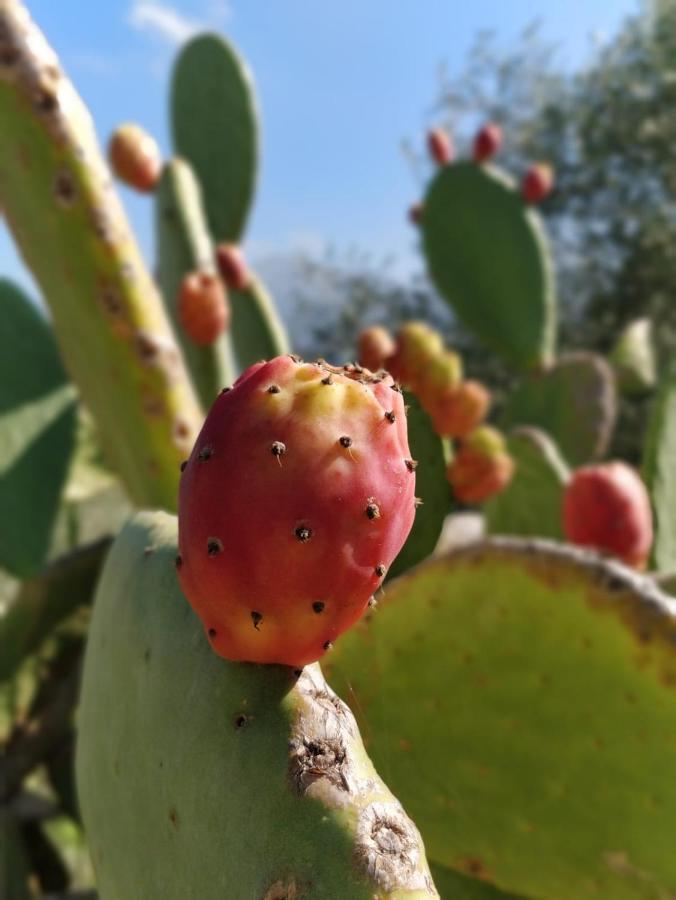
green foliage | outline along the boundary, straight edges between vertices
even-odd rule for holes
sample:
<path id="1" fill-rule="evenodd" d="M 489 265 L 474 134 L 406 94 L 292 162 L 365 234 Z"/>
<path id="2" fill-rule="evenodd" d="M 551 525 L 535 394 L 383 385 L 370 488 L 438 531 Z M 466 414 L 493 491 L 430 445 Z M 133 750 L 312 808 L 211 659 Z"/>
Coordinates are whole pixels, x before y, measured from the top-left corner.
<path id="1" fill-rule="evenodd" d="M 409 442 L 412 458 L 418 462 L 416 470 L 416 494 L 424 502 L 416 511 L 416 516 L 412 530 L 403 548 L 390 568 L 389 577 L 400 575 L 429 556 L 437 545 L 445 519 L 451 509 L 451 493 L 445 470 L 449 450 L 447 441 L 443 441 L 435 432 L 429 417 L 422 408 L 418 399 L 412 394 L 406 393 L 405 400 L 408 408 L 407 421 Z"/>
<path id="2" fill-rule="evenodd" d="M 312 895 L 343 900 L 395 897 L 427 899 L 436 894 L 426 887 L 427 869 L 419 836 L 369 762 L 348 708 L 330 691 L 316 665 L 299 673 L 285 667 L 236 664 L 218 658 L 211 650 L 199 622 L 181 594 L 175 574 L 176 520 L 162 514 L 141 514 L 126 527 L 111 550 L 97 594 L 84 671 L 77 764 L 78 789 L 99 887 L 106 900 L 169 898 L 234 898 L 300 896 L 311 887 Z"/>
<path id="3" fill-rule="evenodd" d="M 521 368 L 541 366 L 550 362 L 554 350 L 555 330 L 555 294 L 547 241 L 537 213 L 525 206 L 517 189 L 497 170 L 465 162 L 441 168 L 428 188 L 423 205 L 422 229 L 424 250 L 430 275 L 438 288 L 462 321 L 496 352 Z"/>
<path id="4" fill-rule="evenodd" d="M 436 864 L 431 864 L 430 868 L 441 900 L 523 900 L 523 898 L 513 893 L 507 893 L 498 889 L 489 883 Z M 472 870 L 472 861 L 468 861 L 468 869 Z"/>
<path id="5" fill-rule="evenodd" d="M 88 112 L 55 61 L 55 57 L 19 2 L 1 6 L 3 57 L 12 59 L 12 66 L 0 66 L 0 119 L 3 123 L 3 138 L 0 142 L 0 204 L 19 249 L 38 282 L 50 310 L 64 360 L 99 428 L 102 446 L 136 503 L 172 508 L 176 501 L 178 465 L 191 447 L 201 418 L 157 290 L 143 263 L 98 148 Z"/>
<path id="6" fill-rule="evenodd" d="M 38 570 L 47 556 L 63 490 L 68 473 L 75 445 L 77 397 L 64 371 L 49 326 L 35 306 L 10 282 L 0 279 L 0 304 L 3 310 L 0 325 L 0 442 L 3 451 L 0 472 L 0 565 L 17 575 L 27 577 Z"/>
<path id="7" fill-rule="evenodd" d="M 507 448 L 515 463 L 515 474 L 506 489 L 489 500 L 483 507 L 487 531 L 494 534 L 542 537 L 563 540 L 562 515 L 563 492 L 569 476 L 569 471 L 556 445 L 546 433 L 536 428 L 520 427 L 507 436 Z"/>
<path id="8" fill-rule="evenodd" d="M 289 344 L 285 329 L 272 299 L 259 279 L 252 275 L 249 285 L 243 290 L 229 292 L 232 311 L 231 337 L 239 371 L 262 359 L 270 359 L 290 351 Z"/>
<path id="9" fill-rule="evenodd" d="M 189 161 L 196 173 L 201 184 L 208 219 L 213 237 L 218 242 L 238 242 L 243 234 L 253 197 L 257 175 L 259 144 L 257 109 L 250 76 L 245 65 L 228 42 L 213 33 L 195 37 L 183 47 L 175 65 L 171 95 L 172 130 L 177 153 Z"/>
<path id="10" fill-rule="evenodd" d="M 672 373 L 664 380 L 654 404 L 645 449 L 642 474 L 650 493 L 653 508 L 655 536 L 652 553 L 653 564 L 661 572 L 676 571 L 676 376 Z"/>
<path id="11" fill-rule="evenodd" d="M 178 318 L 178 298 L 184 276 L 195 271 L 214 272 L 214 251 L 203 209 L 200 187 L 189 164 L 179 158 L 166 163 L 155 194 L 155 223 L 157 247 L 157 279 L 191 375 L 204 409 L 209 409 L 215 398 L 223 387 L 232 383 L 235 377 L 231 357 L 230 341 L 225 333 L 210 346 L 197 346 L 183 331 Z"/>
<path id="12" fill-rule="evenodd" d="M 621 333 L 608 359 L 615 371 L 619 388 L 630 396 L 643 394 L 654 387 L 657 379 L 656 364 L 653 342 L 653 331 L 651 319 L 642 318 L 630 322 Z"/>
<path id="13" fill-rule="evenodd" d="M 669 749 L 676 710 L 675 608 L 648 579 L 586 552 L 553 543 L 498 539 L 429 562 L 392 584 L 375 614 L 339 640 L 326 669 L 335 688 L 350 697 L 370 737 L 370 754 L 420 826 L 430 860 L 461 872 L 473 871 L 500 889 L 551 900 L 590 900 L 601 896 L 621 900 L 666 896 L 676 890 L 676 864 L 671 839 L 676 823 L 676 775 Z"/>
<path id="14" fill-rule="evenodd" d="M 507 397 L 503 414 L 504 426 L 527 425 L 543 429 L 553 438 L 567 462 L 574 467 L 603 456 L 607 449 L 616 417 L 616 393 L 614 377 L 611 369 L 601 357 L 590 353 L 570 353 L 562 357 L 548 369 L 540 373 L 532 373 Z"/>

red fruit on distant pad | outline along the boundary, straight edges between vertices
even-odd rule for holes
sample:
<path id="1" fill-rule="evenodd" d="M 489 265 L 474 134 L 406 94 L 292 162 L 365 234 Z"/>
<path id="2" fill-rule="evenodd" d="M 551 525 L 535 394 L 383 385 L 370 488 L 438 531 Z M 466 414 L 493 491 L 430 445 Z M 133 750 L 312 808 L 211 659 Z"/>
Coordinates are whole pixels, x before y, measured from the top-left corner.
<path id="1" fill-rule="evenodd" d="M 389 375 L 375 376 L 360 367 L 335 368 L 324 364 L 306 364 L 286 355 L 249 368 L 230 390 L 220 395 L 210 411 L 181 478 L 179 502 L 179 543 L 178 576 L 186 596 L 201 619 L 214 651 L 227 659 L 302 666 L 320 658 L 342 632 L 360 618 L 407 537 L 414 519 L 415 466 L 410 458 L 403 400 Z"/>
<path id="2" fill-rule="evenodd" d="M 565 492 L 563 511 L 564 530 L 568 540 L 575 544 L 592 548 L 614 555 L 632 567 L 643 568 L 649 555 L 653 537 L 651 506 L 646 487 L 634 469 L 619 460 L 599 465 L 582 467 L 574 472 Z"/>
<path id="3" fill-rule="evenodd" d="M 154 138 L 138 126 L 130 123 L 119 126 L 112 135 L 108 149 L 109 161 L 116 176 L 127 185 L 143 192 L 148 192 L 154 189 L 161 175 L 162 162 L 159 148 Z"/>
<path id="4" fill-rule="evenodd" d="M 226 293 L 218 276 L 207 272 L 192 272 L 185 276 L 182 282 L 178 302 L 179 319 L 182 327 L 190 339 L 198 345 L 208 345 L 214 342 L 229 323 L 230 311 Z"/>
<path id="5" fill-rule="evenodd" d="M 473 148 L 473 156 L 475 161 L 480 163 L 489 160 L 500 150 L 502 143 L 502 131 L 499 125 L 492 123 L 488 123 L 482 127 L 476 136 Z"/>
<path id="6" fill-rule="evenodd" d="M 227 287 L 232 290 L 239 291 L 244 290 L 249 284 L 251 277 L 245 258 L 240 247 L 235 244 L 222 244 L 217 247 L 216 254 L 219 270 Z"/>
<path id="7" fill-rule="evenodd" d="M 531 166 L 527 171 L 523 179 L 522 186 L 522 195 L 526 203 L 535 204 L 541 202 L 550 194 L 554 184 L 554 173 L 552 168 L 545 164 L 539 163 Z"/>
<path id="8" fill-rule="evenodd" d="M 434 128 L 428 134 L 427 139 L 428 151 L 433 161 L 440 165 L 446 165 L 451 162 L 453 155 L 453 145 L 450 137 L 447 132 L 440 128 Z"/>

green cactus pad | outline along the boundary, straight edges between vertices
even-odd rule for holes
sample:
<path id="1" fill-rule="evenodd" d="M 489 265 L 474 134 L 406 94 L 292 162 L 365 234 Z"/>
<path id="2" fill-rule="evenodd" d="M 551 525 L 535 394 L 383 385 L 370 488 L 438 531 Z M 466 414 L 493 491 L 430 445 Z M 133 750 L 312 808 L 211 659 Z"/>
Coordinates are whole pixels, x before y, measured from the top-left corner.
<path id="1" fill-rule="evenodd" d="M 430 867 L 441 900 L 525 900 L 520 895 L 504 892 L 496 888 L 491 884 L 481 880 L 481 872 L 477 870 L 477 878 L 462 874 L 451 869 L 432 863 Z"/>
<path id="2" fill-rule="evenodd" d="M 177 153 L 191 163 L 201 183 L 209 224 L 216 242 L 238 242 L 242 237 L 252 202 L 257 176 L 259 145 L 258 118 L 251 77 L 244 63 L 230 44 L 217 34 L 203 34 L 194 38 L 183 47 L 175 65 L 172 83 L 171 110 L 174 143 Z"/>
<path id="3" fill-rule="evenodd" d="M 507 427 L 523 425 L 541 428 L 552 437 L 569 465 L 577 466 L 602 457 L 608 446 L 615 422 L 617 405 L 615 382 L 612 370 L 602 357 L 592 353 L 578 352 L 563 356 L 545 372 L 531 374 L 508 396 L 503 415 L 503 425 Z"/>
<path id="4" fill-rule="evenodd" d="M 664 380 L 654 404 L 645 447 L 642 474 L 650 493 L 653 510 L 655 535 L 652 553 L 653 566 L 662 572 L 676 571 L 676 375 L 671 374 Z"/>
<path id="5" fill-rule="evenodd" d="M 21 577 L 26 577 L 37 572 L 46 558 L 75 446 L 77 398 L 60 361 L 54 338 L 45 319 L 17 287 L 0 278 L 0 506 L 0 566 Z"/>
<path id="6" fill-rule="evenodd" d="M 262 359 L 269 359 L 291 352 L 285 328 L 279 316 L 273 301 L 260 279 L 252 275 L 250 283 L 244 290 L 230 292 L 232 311 L 231 339 L 234 352 L 240 372 L 252 364 Z"/>
<path id="7" fill-rule="evenodd" d="M 645 394 L 655 386 L 657 377 L 655 351 L 653 343 L 652 322 L 649 318 L 641 318 L 630 323 L 622 332 L 609 357 L 609 361 L 614 368 L 621 391 L 630 396 Z"/>
<path id="8" fill-rule="evenodd" d="M 210 346 L 197 346 L 184 332 L 178 319 L 178 298 L 184 276 L 193 271 L 215 272 L 214 251 L 203 210 L 200 187 L 189 164 L 178 158 L 166 163 L 155 193 L 155 218 L 157 249 L 157 279 L 189 369 L 204 409 L 208 410 L 222 388 L 232 383 L 235 376 L 232 363 L 229 337 L 225 333 Z"/>
<path id="9" fill-rule="evenodd" d="M 373 616 L 339 639 L 326 670 L 333 687 L 352 699 L 373 760 L 420 826 L 430 861 L 482 878 L 500 889 L 551 900 L 642 900 L 668 897 L 676 893 L 676 857 L 673 851 L 676 813 L 676 603 L 660 593 L 650 579 L 580 549 L 543 541 L 496 539 L 430 561 L 392 584 Z"/>
<path id="10" fill-rule="evenodd" d="M 424 250 L 430 275 L 439 290 L 463 323 L 496 352 L 509 362 L 524 368 L 541 366 L 551 361 L 555 339 L 555 290 L 547 238 L 539 214 L 524 204 L 518 190 L 504 174 L 491 167 L 462 162 L 441 168 L 432 181 L 425 197 L 421 224 Z"/>
<path id="11" fill-rule="evenodd" d="M 179 464 L 191 448 L 202 418 L 157 289 L 142 261 L 98 147 L 89 113 L 58 65 L 58 60 L 20 2 L 0 3 L 0 122 L 0 206 L 24 259 L 33 272 L 50 307 L 57 339 L 66 365 L 98 427 L 102 445 L 136 503 L 171 508 L 176 504 Z"/>
<path id="12" fill-rule="evenodd" d="M 415 472 L 416 478 L 416 495 L 424 502 L 417 510 L 413 528 L 403 548 L 391 566 L 388 577 L 400 575 L 429 556 L 437 545 L 445 520 L 451 509 L 451 494 L 446 475 L 447 442 L 442 441 L 434 431 L 431 421 L 414 395 L 406 393 L 408 437 L 412 458 L 418 462 Z"/>
<path id="13" fill-rule="evenodd" d="M 284 667 L 229 663 L 212 653 L 201 626 L 180 591 L 175 572 L 176 520 L 163 514 L 141 514 L 126 527 L 110 552 L 97 595 L 84 669 L 77 761 L 78 791 L 100 894 L 107 900 L 185 900 L 188 896 L 205 900 L 298 897 L 350 900 L 392 897 L 427 900 L 435 895 L 418 832 L 374 771 L 366 755 L 350 711 L 327 686 L 316 664 L 299 672 Z"/>
<path id="14" fill-rule="evenodd" d="M 507 436 L 507 448 L 515 463 L 515 473 L 510 483 L 504 491 L 490 499 L 483 507 L 487 531 L 494 534 L 545 537 L 564 541 L 562 522 L 562 504 L 564 488 L 570 473 L 555 444 L 545 432 L 529 427 L 520 427 Z"/>

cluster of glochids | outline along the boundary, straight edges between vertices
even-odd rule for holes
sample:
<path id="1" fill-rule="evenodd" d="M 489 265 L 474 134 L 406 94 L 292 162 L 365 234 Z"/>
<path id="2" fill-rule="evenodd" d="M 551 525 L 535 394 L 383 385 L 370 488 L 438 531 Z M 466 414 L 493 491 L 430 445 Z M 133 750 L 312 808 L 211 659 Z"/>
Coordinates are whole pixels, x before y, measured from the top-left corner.
<path id="1" fill-rule="evenodd" d="M 554 171 L 547 163 L 537 162 L 529 166 L 523 176 L 521 183 L 521 194 L 525 204 L 536 204 L 544 200 L 552 191 L 554 184 Z M 472 158 L 479 165 L 490 161 L 497 155 L 502 146 L 503 138 L 502 130 L 497 123 L 487 123 L 476 134 L 473 144 Z M 432 161 L 438 166 L 450 165 L 454 161 L 455 153 L 452 139 L 448 132 L 438 127 L 429 131 L 427 137 L 427 148 Z M 415 225 L 421 221 L 423 210 L 422 204 L 416 203 L 409 209 L 409 218 Z"/>
<path id="2" fill-rule="evenodd" d="M 177 300 L 178 318 L 185 333 L 191 341 L 200 346 L 207 346 L 215 342 L 221 333 L 229 327 L 231 312 L 227 291 L 240 291 L 246 289 L 252 277 L 241 249 L 237 244 L 222 243 L 216 249 L 216 260 L 207 267 L 186 274 L 182 281 Z M 118 127 L 109 141 L 108 155 L 112 170 L 122 182 L 140 192 L 149 193 L 154 191 L 161 177 L 163 166 L 160 150 L 154 138 L 137 125 L 129 123 Z"/>
<path id="3" fill-rule="evenodd" d="M 176 564 L 183 591 L 202 621 L 213 649 L 227 659 L 301 666 L 320 658 L 370 605 L 410 531 L 419 501 L 415 496 L 416 466 L 408 446 L 406 415 L 401 389 L 386 371 L 374 373 L 357 364 L 336 368 L 322 361 L 307 364 L 294 356 L 283 356 L 251 366 L 215 400 L 182 473 L 179 497 L 179 553 Z"/>
<path id="4" fill-rule="evenodd" d="M 358 347 L 360 363 L 373 370 L 386 369 L 397 381 L 415 394 L 432 421 L 435 430 L 440 436 L 455 439 L 454 455 L 447 468 L 447 475 L 457 499 L 466 503 L 480 503 L 504 489 L 513 476 L 514 462 L 506 450 L 504 438 L 497 429 L 484 424 L 491 400 L 489 391 L 478 380 L 464 379 L 461 356 L 445 347 L 441 335 L 424 322 L 413 321 L 406 324 L 399 330 L 395 340 L 385 328 L 376 325 L 361 332 Z"/>

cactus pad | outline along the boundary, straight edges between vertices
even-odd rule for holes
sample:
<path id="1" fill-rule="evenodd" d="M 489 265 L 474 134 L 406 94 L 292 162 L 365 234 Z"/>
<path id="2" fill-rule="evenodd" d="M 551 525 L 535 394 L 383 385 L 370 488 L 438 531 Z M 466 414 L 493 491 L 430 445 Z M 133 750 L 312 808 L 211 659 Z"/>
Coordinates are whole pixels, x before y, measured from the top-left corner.
<path id="1" fill-rule="evenodd" d="M 554 439 L 567 463 L 574 467 L 603 456 L 608 446 L 615 422 L 617 404 L 614 374 L 603 358 L 593 353 L 579 352 L 564 355 L 546 371 L 529 375 L 508 397 L 503 416 L 503 423 L 506 427 L 523 425 L 541 428 Z"/>
<path id="2" fill-rule="evenodd" d="M 327 686 L 317 665 L 299 672 L 286 667 L 228 663 L 211 652 L 198 620 L 179 590 L 175 572 L 176 520 L 163 514 L 141 514 L 126 527 L 111 551 L 97 594 L 84 671 L 77 764 L 78 789 L 99 889 L 105 900 L 125 900 L 137 896 L 149 900 L 291 898 L 431 900 L 436 897 L 418 833 L 375 772 L 366 755 L 350 711 Z"/>
<path id="3" fill-rule="evenodd" d="M 630 396 L 644 394 L 654 387 L 657 379 L 655 349 L 653 345 L 652 322 L 649 318 L 642 318 L 629 323 L 621 333 L 609 357 L 610 362 L 616 373 L 619 387 L 622 392 Z"/>
<path id="4" fill-rule="evenodd" d="M 216 34 L 204 34 L 196 37 L 183 47 L 174 69 L 171 102 L 172 127 L 176 152 L 191 163 L 202 186 L 207 216 L 215 241 L 238 242 L 243 234 L 253 197 L 257 175 L 259 142 L 256 104 L 250 75 L 244 63 L 229 43 Z"/>
<path id="5" fill-rule="evenodd" d="M 270 359 L 289 352 L 290 348 L 286 332 L 273 301 L 260 279 L 252 275 L 247 287 L 239 291 L 233 290 L 229 295 L 232 308 L 231 340 L 237 364 L 240 372 L 261 359 Z"/>
<path id="6" fill-rule="evenodd" d="M 525 368 L 546 364 L 552 358 L 555 336 L 555 290 L 547 240 L 539 215 L 525 206 L 517 190 L 507 177 L 494 168 L 463 162 L 441 168 L 434 178 L 426 193 L 422 223 L 423 246 L 430 276 L 441 293 L 458 316 L 477 336 L 509 362 Z"/>
<path id="7" fill-rule="evenodd" d="M 654 566 L 661 572 L 676 571 L 676 471 L 674 463 L 676 459 L 676 377 L 672 373 L 663 383 L 654 404 L 646 442 L 642 473 L 650 494 L 653 508 L 655 537 L 652 554 Z"/>
<path id="8" fill-rule="evenodd" d="M 344 637 L 326 668 L 333 687 L 342 692 L 349 686 L 373 757 L 420 826 L 431 861 L 486 880 L 500 889 L 551 900 L 590 900 L 602 897 L 624 900 L 667 897 L 676 892 L 676 864 L 672 838 L 676 825 L 676 761 L 672 753 L 676 715 L 676 603 L 658 591 L 651 580 L 593 554 L 550 542 L 497 538 L 429 562 L 391 584 L 375 615 Z"/>

